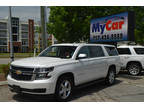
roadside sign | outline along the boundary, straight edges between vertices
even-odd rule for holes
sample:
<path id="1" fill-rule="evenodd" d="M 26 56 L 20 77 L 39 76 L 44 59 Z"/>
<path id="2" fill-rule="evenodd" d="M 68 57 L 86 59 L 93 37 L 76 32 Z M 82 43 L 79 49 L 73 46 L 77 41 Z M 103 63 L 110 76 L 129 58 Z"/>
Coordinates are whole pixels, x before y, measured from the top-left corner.
<path id="1" fill-rule="evenodd" d="M 126 12 L 118 14 L 117 14 L 110 16 L 100 18 L 92 19 L 90 23 L 90 42 L 110 42 L 127 41 L 134 41 L 134 13 L 132 12 Z"/>

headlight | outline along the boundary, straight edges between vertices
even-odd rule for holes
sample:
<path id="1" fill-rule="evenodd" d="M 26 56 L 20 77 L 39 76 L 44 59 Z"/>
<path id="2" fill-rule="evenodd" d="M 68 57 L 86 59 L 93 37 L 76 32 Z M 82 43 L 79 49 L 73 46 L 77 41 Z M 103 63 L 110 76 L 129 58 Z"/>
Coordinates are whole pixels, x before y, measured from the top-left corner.
<path id="1" fill-rule="evenodd" d="M 43 79 L 50 78 L 52 76 L 47 75 L 54 70 L 54 67 L 49 67 L 51 68 L 36 68 L 34 72 L 36 75 L 36 79 Z"/>

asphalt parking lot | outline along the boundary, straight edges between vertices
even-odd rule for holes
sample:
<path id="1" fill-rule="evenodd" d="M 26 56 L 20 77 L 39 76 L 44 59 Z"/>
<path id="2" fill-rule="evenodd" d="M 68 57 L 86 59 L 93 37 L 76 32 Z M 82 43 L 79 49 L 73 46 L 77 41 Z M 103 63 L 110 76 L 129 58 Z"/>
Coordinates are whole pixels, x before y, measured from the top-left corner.
<path id="1" fill-rule="evenodd" d="M 103 82 L 95 84 L 82 88 L 77 89 L 74 93 L 71 100 L 73 102 L 143 102 L 144 100 L 144 74 L 137 76 L 131 76 L 124 73 L 120 73 L 118 78 L 117 79 L 115 84 L 111 86 L 105 86 Z M 3 85 L 5 86 L 0 86 L 0 101 L 3 102 L 10 102 L 14 101 L 23 102 L 55 102 L 53 96 L 45 96 L 27 95 L 20 95 L 10 92 L 7 85 Z"/>

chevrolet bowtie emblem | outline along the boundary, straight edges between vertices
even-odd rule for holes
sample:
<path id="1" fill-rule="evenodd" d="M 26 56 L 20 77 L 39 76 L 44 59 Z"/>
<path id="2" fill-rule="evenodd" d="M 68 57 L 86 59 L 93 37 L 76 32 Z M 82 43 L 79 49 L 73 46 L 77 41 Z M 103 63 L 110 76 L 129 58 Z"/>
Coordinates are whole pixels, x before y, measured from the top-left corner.
<path id="1" fill-rule="evenodd" d="M 19 70 L 17 70 L 16 73 L 18 75 L 22 74 L 23 73 Z"/>

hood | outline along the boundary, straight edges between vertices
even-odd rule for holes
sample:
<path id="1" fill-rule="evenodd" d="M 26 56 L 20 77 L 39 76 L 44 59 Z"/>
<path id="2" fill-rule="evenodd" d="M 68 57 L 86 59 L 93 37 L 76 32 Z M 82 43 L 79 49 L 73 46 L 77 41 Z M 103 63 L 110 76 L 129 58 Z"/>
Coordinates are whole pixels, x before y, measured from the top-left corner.
<path id="1" fill-rule="evenodd" d="M 68 59 L 64 59 L 51 57 L 32 57 L 30 58 L 26 58 L 17 60 L 12 62 L 11 65 L 25 67 L 49 67 L 53 66 L 60 65 L 67 63 L 68 63 L 72 60 Z"/>

